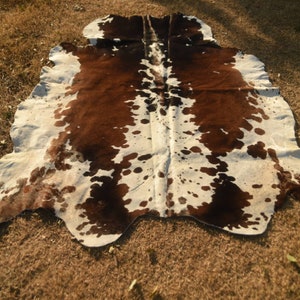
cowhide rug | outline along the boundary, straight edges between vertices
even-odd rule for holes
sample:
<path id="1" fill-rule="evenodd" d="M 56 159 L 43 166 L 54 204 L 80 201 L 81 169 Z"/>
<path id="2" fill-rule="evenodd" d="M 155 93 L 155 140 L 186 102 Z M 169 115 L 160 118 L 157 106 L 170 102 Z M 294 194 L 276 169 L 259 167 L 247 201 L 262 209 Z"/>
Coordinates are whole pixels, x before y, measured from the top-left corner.
<path id="1" fill-rule="evenodd" d="M 162 18 L 135 16 L 128 18 L 112 15 L 94 21 L 83 30 L 90 44 L 80 48 L 66 42 L 50 50 L 50 59 L 56 66 L 43 68 L 40 82 L 26 101 L 19 105 L 11 132 L 15 150 L 0 160 L 1 199 L 0 204 L 0 222 L 7 221 L 25 210 L 33 210 L 41 207 L 53 209 L 58 217 L 64 220 L 71 233 L 83 244 L 89 246 L 101 246 L 115 241 L 137 217 L 146 214 L 160 217 L 187 216 L 234 233 L 250 235 L 263 233 L 273 213 L 289 195 L 300 198 L 300 151 L 295 138 L 295 122 L 293 114 L 285 100 L 280 96 L 278 88 L 272 87 L 262 62 L 252 55 L 246 55 L 233 48 L 222 48 L 216 43 L 208 26 L 195 17 L 176 14 Z"/>

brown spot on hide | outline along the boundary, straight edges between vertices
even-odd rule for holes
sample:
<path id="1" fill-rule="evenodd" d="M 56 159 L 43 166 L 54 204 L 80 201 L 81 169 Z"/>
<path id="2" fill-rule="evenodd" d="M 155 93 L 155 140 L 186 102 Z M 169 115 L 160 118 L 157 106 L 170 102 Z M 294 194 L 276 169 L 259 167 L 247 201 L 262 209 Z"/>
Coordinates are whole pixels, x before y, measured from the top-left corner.
<path id="1" fill-rule="evenodd" d="M 136 130 L 131 133 L 135 135 L 142 133 L 141 132 L 140 130 Z"/>
<path id="2" fill-rule="evenodd" d="M 264 149 L 265 145 L 263 142 L 260 141 L 255 144 L 256 145 L 251 145 L 247 147 L 247 153 L 253 157 L 256 158 L 258 157 L 262 159 L 266 159 L 267 153 L 268 152 Z"/>
<path id="3" fill-rule="evenodd" d="M 192 152 L 191 151 L 184 149 L 180 151 L 182 152 L 180 153 L 183 153 L 184 155 L 188 155 Z"/>
<path id="4" fill-rule="evenodd" d="M 194 146 L 190 148 L 191 151 L 195 153 L 201 153 L 202 152 L 200 148 L 198 146 Z"/>
<path id="5" fill-rule="evenodd" d="M 62 194 L 72 193 L 75 192 L 76 188 L 75 186 L 66 186 L 61 190 Z"/>
<path id="6" fill-rule="evenodd" d="M 167 187 L 169 187 L 173 182 L 173 178 L 168 178 L 167 181 Z"/>
<path id="7" fill-rule="evenodd" d="M 166 206 L 169 208 L 173 207 L 175 203 L 172 199 L 173 199 L 173 193 L 168 193 L 166 197 Z"/>
<path id="8" fill-rule="evenodd" d="M 178 200 L 180 204 L 186 204 L 187 200 L 185 197 L 179 197 Z"/>
<path id="9" fill-rule="evenodd" d="M 209 175 L 210 176 L 216 176 L 216 175 L 218 172 L 218 170 L 214 168 L 202 167 L 201 166 L 200 171 Z"/>
<path id="10" fill-rule="evenodd" d="M 61 121 L 56 121 L 54 125 L 58 127 L 62 127 L 66 125 L 65 121 L 63 121 L 59 120 Z"/>
<path id="11" fill-rule="evenodd" d="M 191 135 L 192 137 L 193 133 L 190 131 L 183 131 L 183 134 Z"/>
<path id="12" fill-rule="evenodd" d="M 35 168 L 31 173 L 30 182 L 33 183 L 37 181 L 37 179 L 38 179 L 44 176 L 45 172 L 45 167 L 41 167 L 43 168 Z"/>
<path id="13" fill-rule="evenodd" d="M 132 199 L 127 199 L 125 200 L 124 201 L 124 205 L 127 205 L 131 203 L 132 201 Z"/>
<path id="14" fill-rule="evenodd" d="M 264 214 L 266 213 L 262 212 L 261 215 L 264 219 L 266 222 L 268 219 L 268 217 Z"/>
<path id="15" fill-rule="evenodd" d="M 207 186 L 202 186 L 201 189 L 205 191 L 207 191 L 211 189 L 211 187 Z"/>
<path id="16" fill-rule="evenodd" d="M 152 156 L 152 154 L 148 154 L 144 155 L 140 156 L 139 155 L 138 160 L 142 161 L 150 159 Z"/>
<path id="17" fill-rule="evenodd" d="M 162 172 L 160 171 L 159 170 L 158 175 L 160 178 L 164 178 L 165 176 L 166 175 Z"/>
<path id="18" fill-rule="evenodd" d="M 162 116 L 166 116 L 167 114 L 166 110 L 162 108 L 160 108 L 160 113 Z"/>
<path id="19" fill-rule="evenodd" d="M 140 173 L 144 170 L 140 167 L 138 167 L 133 170 L 135 173 Z"/>
<path id="20" fill-rule="evenodd" d="M 146 207 L 148 202 L 146 201 L 142 201 L 140 204 L 141 207 Z"/>
<path id="21" fill-rule="evenodd" d="M 252 187 L 256 189 L 264 187 L 263 186 L 263 184 L 253 184 Z"/>
<path id="22" fill-rule="evenodd" d="M 254 130 L 256 134 L 260 135 L 264 135 L 265 133 L 265 131 L 263 129 L 259 128 L 255 128 Z"/>

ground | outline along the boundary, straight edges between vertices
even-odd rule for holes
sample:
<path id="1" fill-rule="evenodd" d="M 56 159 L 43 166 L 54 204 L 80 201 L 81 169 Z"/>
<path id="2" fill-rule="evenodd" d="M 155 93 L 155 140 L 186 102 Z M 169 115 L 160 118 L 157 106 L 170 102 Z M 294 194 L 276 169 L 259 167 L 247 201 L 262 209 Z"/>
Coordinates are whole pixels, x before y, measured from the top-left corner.
<path id="1" fill-rule="evenodd" d="M 300 260 L 300 201 L 288 200 L 285 206 L 276 213 L 266 233 L 257 237 L 234 236 L 186 219 L 159 220 L 147 219 L 138 220 L 124 236 L 112 246 L 88 249 L 84 247 L 71 237 L 63 222 L 48 212 L 41 211 L 25 213 L 10 222 L 0 225 L 0 299 L 300 299 L 300 269 L 298 265 L 287 260 L 288 254 Z M 12 150 L 9 134 L 16 106 L 27 97 L 38 82 L 41 67 L 50 64 L 47 60 L 49 49 L 63 41 L 79 44 L 86 43 L 81 34 L 83 27 L 96 18 L 112 13 L 121 15 L 150 14 L 157 16 L 178 12 L 196 16 L 211 26 L 215 37 L 221 46 L 239 48 L 260 58 L 265 64 L 274 85 L 279 86 L 282 94 L 290 104 L 298 120 L 300 120 L 300 7 L 296 0 L 184 0 L 101 0 L 62 1 L 52 0 L 0 0 L 0 154 L 4 155 Z"/>

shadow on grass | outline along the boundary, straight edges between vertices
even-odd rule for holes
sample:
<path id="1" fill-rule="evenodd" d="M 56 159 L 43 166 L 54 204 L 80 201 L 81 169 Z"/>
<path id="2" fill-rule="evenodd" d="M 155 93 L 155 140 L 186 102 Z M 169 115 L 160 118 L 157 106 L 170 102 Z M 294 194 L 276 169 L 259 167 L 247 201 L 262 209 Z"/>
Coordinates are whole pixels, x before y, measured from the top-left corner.
<path id="1" fill-rule="evenodd" d="M 48 224 L 49 225 L 57 223 L 61 225 L 64 224 L 59 218 L 55 216 L 54 211 L 53 211 L 49 209 L 39 208 L 39 209 L 32 211 L 25 211 L 20 214 L 15 218 L 22 218 L 28 221 L 32 219 L 33 218 L 33 214 L 37 215 L 37 216 L 44 224 Z M 3 223 L 0 223 L 0 242 L 4 236 L 9 233 L 9 228 L 13 221 L 13 219 Z"/>
<path id="2" fill-rule="evenodd" d="M 9 233 L 9 227 L 12 222 L 13 221 L 9 221 L 7 222 L 1 223 L 0 226 L 0 241 L 2 241 L 3 236 L 4 236 Z"/>
<path id="3" fill-rule="evenodd" d="M 149 221 L 153 221 L 158 223 L 169 224 L 173 224 L 173 231 L 181 230 L 178 228 L 187 224 L 191 224 L 206 231 L 210 235 L 213 237 L 217 237 L 222 235 L 229 236 L 237 240 L 245 242 L 250 242 L 258 245 L 264 247 L 268 248 L 269 246 L 268 239 L 270 227 L 270 223 L 267 229 L 263 234 L 247 236 L 234 234 L 213 226 L 208 224 L 203 223 L 195 218 L 188 216 L 180 216 L 165 218 L 157 217 L 149 215 L 143 215 L 145 216 L 140 216 L 131 223 L 120 237 L 115 241 L 109 244 L 104 246 L 96 247 L 91 248 L 84 246 L 83 247 L 87 252 L 97 260 L 101 258 L 102 254 L 108 252 L 114 254 L 114 248 L 118 248 L 124 246 L 130 239 L 132 235 L 141 223 Z M 156 265 L 157 261 L 156 253 L 152 249 L 148 249 L 148 253 L 149 259 L 152 265 Z M 201 233 L 199 230 L 199 236 Z"/>

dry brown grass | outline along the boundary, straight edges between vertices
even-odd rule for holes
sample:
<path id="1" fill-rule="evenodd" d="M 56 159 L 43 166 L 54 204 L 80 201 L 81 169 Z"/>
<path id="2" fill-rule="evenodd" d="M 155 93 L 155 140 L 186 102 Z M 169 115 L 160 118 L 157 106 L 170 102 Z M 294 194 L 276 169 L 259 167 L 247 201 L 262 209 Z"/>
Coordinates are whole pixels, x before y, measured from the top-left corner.
<path id="1" fill-rule="evenodd" d="M 290 254 L 300 259 L 300 201 L 288 201 L 284 209 L 277 213 L 267 233 L 260 237 L 249 238 L 232 236 L 187 220 L 144 220 L 135 224 L 134 228 L 114 248 L 86 249 L 73 240 L 62 222 L 44 212 L 26 213 L 11 222 L 0 225 L 0 299 L 300 299 L 300 277 L 299 268 L 288 261 L 285 255 Z M 97 17 L 112 13 L 125 15 L 148 14 L 159 16 L 179 11 L 198 16 L 211 26 L 221 46 L 235 46 L 255 55 L 264 61 L 274 83 L 280 86 L 283 95 L 289 102 L 300 120 L 300 8 L 297 0 L 197 0 L 152 0 L 101 0 L 62 1 L 54 0 L 0 0 L 0 155 L 12 150 L 9 133 L 16 105 L 25 99 L 38 81 L 41 67 L 47 63 L 48 49 L 63 41 L 67 41 L 82 44 L 81 31 L 84 26 Z M 129 286 L 135 278 L 137 283 L 130 291 Z"/>

